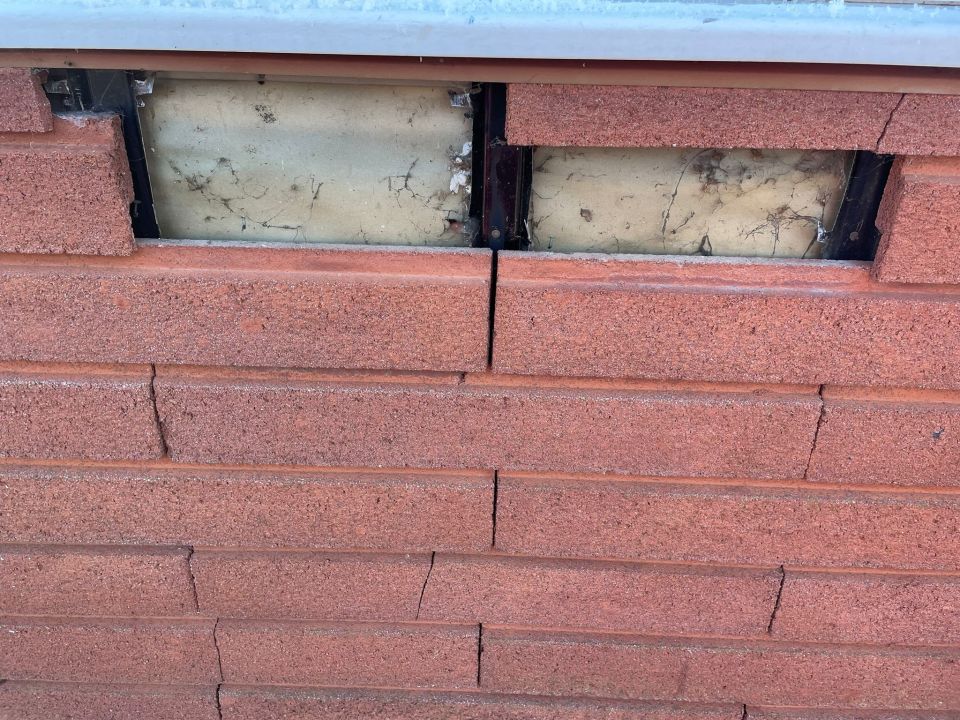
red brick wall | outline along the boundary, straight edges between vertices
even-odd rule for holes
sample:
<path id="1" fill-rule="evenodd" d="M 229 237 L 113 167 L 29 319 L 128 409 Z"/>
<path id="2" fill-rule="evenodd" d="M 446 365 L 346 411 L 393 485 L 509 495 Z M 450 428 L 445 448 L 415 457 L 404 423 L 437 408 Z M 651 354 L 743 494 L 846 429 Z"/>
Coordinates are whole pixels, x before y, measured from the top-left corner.
<path id="1" fill-rule="evenodd" d="M 911 156 L 897 162 L 881 214 L 883 245 L 877 263 L 500 255 L 490 367 L 491 255 L 484 250 L 248 249 L 134 244 L 126 217 L 129 183 L 115 119 L 52 120 L 33 74 L 4 70 L 0 75 L 0 323 L 0 717 L 97 719 L 423 718 L 625 720 L 787 720 L 949 718 L 960 712 L 960 450 L 960 172 L 955 159 Z M 619 88 L 570 92 L 516 86 L 511 91 L 511 132 L 529 142 L 665 144 L 664 132 L 696 132 L 718 144 L 874 148 L 948 156 L 957 152 L 943 123 L 960 123 L 954 98 L 884 96 L 871 105 L 861 95 Z M 648 102 L 678 104 L 676 126 L 644 126 Z M 697 129 L 705 104 L 728 113 Z M 607 128 L 611 103 L 619 103 L 621 124 Z M 563 135 L 570 112 L 578 135 Z"/>

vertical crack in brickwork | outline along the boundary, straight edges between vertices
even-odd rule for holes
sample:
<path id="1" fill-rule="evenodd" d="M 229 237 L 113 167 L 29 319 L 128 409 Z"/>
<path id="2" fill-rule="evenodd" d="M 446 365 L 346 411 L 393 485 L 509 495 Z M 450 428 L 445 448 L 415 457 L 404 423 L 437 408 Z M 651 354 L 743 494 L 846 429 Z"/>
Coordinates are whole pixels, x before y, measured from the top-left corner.
<path id="1" fill-rule="evenodd" d="M 152 407 L 155 424 L 159 437 L 161 448 L 163 458 L 169 458 L 169 447 L 167 441 L 164 425 L 160 417 L 158 407 L 156 389 L 155 385 L 157 373 L 155 364 L 151 364 L 151 375 L 149 389 L 149 397 Z"/>
<path id="2" fill-rule="evenodd" d="M 879 152 L 883 141 L 892 122 L 905 99 L 907 93 L 903 93 L 892 110 L 883 127 L 874 149 Z"/>
<path id="3" fill-rule="evenodd" d="M 195 551 L 193 546 L 187 546 L 187 566 L 191 587 L 192 594 L 196 612 L 200 613 L 197 585 L 194 570 L 192 563 Z"/>
<path id="4" fill-rule="evenodd" d="M 804 480 L 808 479 L 809 473 L 819 437 L 820 431 L 825 419 L 825 413 L 826 409 L 823 395 L 824 385 L 819 385 L 818 393 L 820 404 L 820 410 L 810 450 L 803 475 Z"/>
<path id="5" fill-rule="evenodd" d="M 786 575 L 784 565 L 781 565 L 778 570 L 780 575 L 779 586 L 775 601 L 767 627 L 767 633 L 768 635 L 772 634 L 775 621 L 781 605 L 783 589 L 784 589 Z"/>
<path id="6" fill-rule="evenodd" d="M 431 553 L 430 564 L 422 586 L 418 602 L 415 619 L 419 619 L 421 610 L 421 608 L 425 593 L 434 565 L 436 552 L 435 551 Z"/>
<path id="7" fill-rule="evenodd" d="M 495 469 L 493 479 L 492 508 L 492 533 L 491 548 L 496 548 L 496 543 L 497 517 L 498 507 L 499 481 L 499 471 Z"/>
<path id="8" fill-rule="evenodd" d="M 498 269 L 498 254 L 496 250 L 492 251 L 491 263 L 490 290 L 489 297 L 488 337 L 487 360 L 487 370 L 492 369 L 494 346 L 495 312 Z"/>
<path id="9" fill-rule="evenodd" d="M 218 617 L 215 621 L 213 632 L 213 639 L 217 657 L 218 669 L 220 677 L 220 682 L 216 685 L 215 702 L 218 717 L 222 720 L 221 694 L 224 681 L 224 676 L 222 664 L 222 658 L 217 635 L 217 631 L 219 626 L 220 618 Z"/>
<path id="10" fill-rule="evenodd" d="M 747 720 L 748 716 L 748 712 L 747 705 L 745 704 L 744 703 L 742 707 L 741 720 Z"/>
<path id="11" fill-rule="evenodd" d="M 483 623 L 478 623 L 478 635 L 477 658 L 477 674 L 476 683 L 478 688 L 481 687 L 481 670 L 482 664 L 483 642 Z"/>

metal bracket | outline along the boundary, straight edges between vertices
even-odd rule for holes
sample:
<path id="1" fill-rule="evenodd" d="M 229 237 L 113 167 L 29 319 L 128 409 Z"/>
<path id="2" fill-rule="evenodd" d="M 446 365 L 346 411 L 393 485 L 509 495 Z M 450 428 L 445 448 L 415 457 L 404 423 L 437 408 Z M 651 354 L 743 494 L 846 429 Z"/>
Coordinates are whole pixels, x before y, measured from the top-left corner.
<path id="1" fill-rule="evenodd" d="M 890 155 L 880 155 L 866 151 L 858 151 L 855 155 L 851 172 L 833 229 L 829 233 L 822 255 L 825 260 L 873 260 L 880 234 L 875 225 L 878 210 L 894 157 Z"/>
<path id="2" fill-rule="evenodd" d="M 160 238 L 159 229 L 156 220 L 138 113 L 138 95 L 147 94 L 152 90 L 152 77 L 146 74 L 127 71 L 97 70 L 50 69 L 44 86 L 54 112 L 60 113 L 81 112 L 113 112 L 120 116 L 134 190 L 134 201 L 131 206 L 131 217 L 134 235 L 139 238 Z"/>

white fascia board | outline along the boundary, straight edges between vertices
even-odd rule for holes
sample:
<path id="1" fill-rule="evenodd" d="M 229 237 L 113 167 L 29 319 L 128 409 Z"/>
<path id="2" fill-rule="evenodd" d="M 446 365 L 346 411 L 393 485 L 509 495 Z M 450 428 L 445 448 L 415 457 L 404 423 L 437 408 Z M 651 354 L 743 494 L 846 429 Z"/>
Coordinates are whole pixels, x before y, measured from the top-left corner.
<path id="1" fill-rule="evenodd" d="M 3 0 L 0 4 L 0 48 L 45 49 L 156 50 L 541 59 L 795 62 L 960 67 L 960 6 L 826 2 L 731 2 L 595 0 L 365 0 Z"/>

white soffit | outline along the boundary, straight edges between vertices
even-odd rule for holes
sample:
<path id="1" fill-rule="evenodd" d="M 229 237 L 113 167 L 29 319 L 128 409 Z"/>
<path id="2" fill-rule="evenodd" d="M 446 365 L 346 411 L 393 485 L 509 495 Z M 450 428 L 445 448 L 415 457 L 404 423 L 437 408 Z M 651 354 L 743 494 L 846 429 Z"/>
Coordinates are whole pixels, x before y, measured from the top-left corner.
<path id="1" fill-rule="evenodd" d="M 960 5 L 944 0 L 939 4 L 842 2 L 658 2 L 619 0 L 51 0 L 4 0 L 0 5 L 0 49 L 111 49 L 539 59 L 797 62 L 960 67 Z"/>

